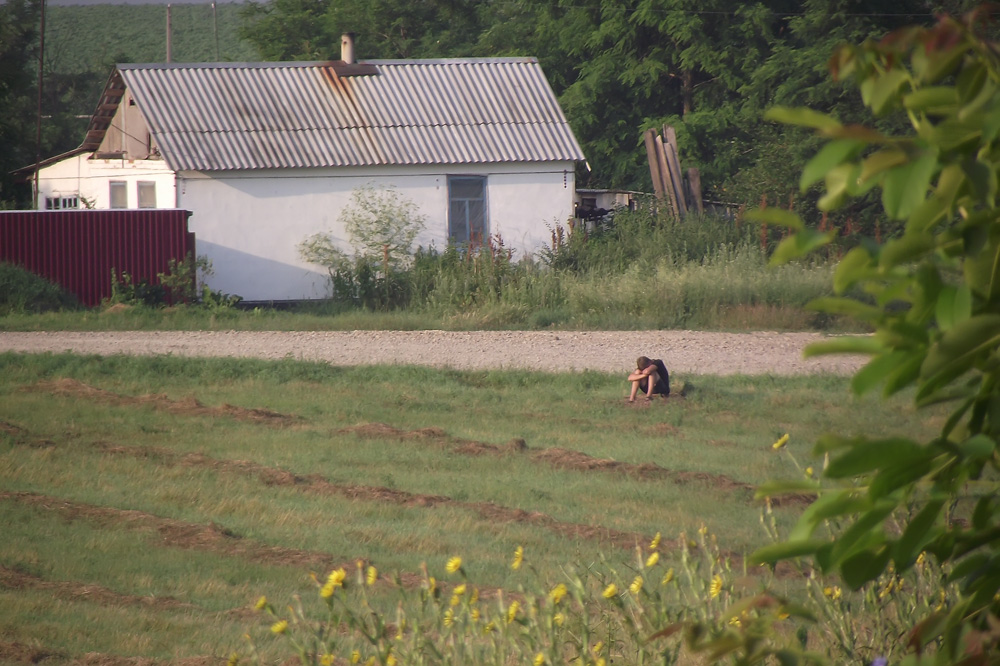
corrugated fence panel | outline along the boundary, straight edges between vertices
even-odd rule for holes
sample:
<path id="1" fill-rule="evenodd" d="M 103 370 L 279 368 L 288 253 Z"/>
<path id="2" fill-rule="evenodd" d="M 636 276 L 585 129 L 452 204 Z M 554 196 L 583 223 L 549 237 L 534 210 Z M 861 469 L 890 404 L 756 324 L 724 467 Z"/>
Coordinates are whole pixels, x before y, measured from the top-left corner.
<path id="1" fill-rule="evenodd" d="M 186 227 L 190 211 L 174 209 L 124 210 L 0 211 L 0 261 L 16 264 L 61 286 L 75 295 L 84 305 L 95 306 L 111 295 L 112 271 L 131 274 L 134 282 L 158 283 L 157 274 L 169 272 L 169 260 L 182 261 L 187 255 L 196 256 L 195 237 Z"/>

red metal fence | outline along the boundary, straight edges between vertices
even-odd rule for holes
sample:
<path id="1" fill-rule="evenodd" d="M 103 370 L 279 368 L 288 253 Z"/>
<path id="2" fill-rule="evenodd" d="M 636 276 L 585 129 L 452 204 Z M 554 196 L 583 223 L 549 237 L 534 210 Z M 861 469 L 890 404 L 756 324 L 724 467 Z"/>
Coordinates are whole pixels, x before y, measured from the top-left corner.
<path id="1" fill-rule="evenodd" d="M 6 211 L 0 211 L 0 261 L 16 264 L 61 286 L 75 295 L 86 306 L 95 306 L 111 295 L 112 270 L 131 275 L 135 284 L 144 281 L 158 283 L 157 273 L 168 273 L 170 259 L 181 261 L 190 253 L 195 257 L 195 235 L 187 230 L 188 211 L 176 209 L 124 210 Z"/>

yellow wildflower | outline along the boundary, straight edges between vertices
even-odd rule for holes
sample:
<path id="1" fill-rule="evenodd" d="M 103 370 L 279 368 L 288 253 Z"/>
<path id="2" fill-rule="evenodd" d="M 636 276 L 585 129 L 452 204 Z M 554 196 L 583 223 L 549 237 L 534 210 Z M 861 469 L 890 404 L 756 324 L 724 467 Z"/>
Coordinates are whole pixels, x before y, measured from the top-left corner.
<path id="1" fill-rule="evenodd" d="M 485 625 L 483 629 L 484 633 L 490 633 L 494 631 L 495 629 L 495 625 L 493 622 L 489 622 L 489 623 Z"/>
<path id="2" fill-rule="evenodd" d="M 479 599 L 479 588 L 474 587 L 469 600 L 470 604 L 475 604 Z"/>
<path id="3" fill-rule="evenodd" d="M 479 609 L 472 609 L 472 610 L 470 614 L 472 621 L 477 623 L 481 616 Z"/>
<path id="4" fill-rule="evenodd" d="M 709 588 L 710 597 L 714 599 L 718 597 L 721 593 L 723 584 L 723 581 L 720 575 L 717 575 L 712 578 Z"/>
<path id="5" fill-rule="evenodd" d="M 386 665 L 389 666 L 396 666 L 397 662 L 397 661 L 394 655 L 390 652 L 387 657 L 386 661 Z"/>
<path id="6" fill-rule="evenodd" d="M 518 546 L 515 550 L 513 560 L 511 564 L 511 569 L 518 570 L 521 566 L 523 562 L 524 550 L 522 546 Z"/>
<path id="7" fill-rule="evenodd" d="M 453 611 L 450 607 L 444 614 L 443 618 L 443 622 L 444 626 L 449 627 L 453 624 L 454 619 L 454 615 Z"/>
<path id="8" fill-rule="evenodd" d="M 916 564 L 921 567 L 925 562 L 926 558 L 925 557 L 925 553 L 923 550 L 918 556 L 916 560 Z"/>
<path id="9" fill-rule="evenodd" d="M 346 571 L 342 568 L 340 568 L 331 572 L 328 577 L 327 582 L 331 583 L 335 586 L 342 586 L 344 581 L 346 577 Z"/>
<path id="10" fill-rule="evenodd" d="M 333 582 L 327 581 L 320 590 L 320 594 L 323 599 L 328 599 L 334 595 L 337 586 Z"/>
<path id="11" fill-rule="evenodd" d="M 321 666 L 333 666 L 335 659 L 335 655 L 328 653 L 326 653 L 321 656 Z"/>
<path id="12" fill-rule="evenodd" d="M 263 610 L 267 605 L 267 600 L 266 596 L 261 596 L 257 601 L 255 605 L 255 610 Z"/>
<path id="13" fill-rule="evenodd" d="M 373 666 L 376 664 L 376 660 L 374 656 L 370 656 L 367 660 L 366 659 L 365 666 Z"/>
<path id="14" fill-rule="evenodd" d="M 772 443 L 772 449 L 777 450 L 781 449 L 786 445 L 789 440 L 790 434 L 786 433 L 779 438 L 773 445 Z"/>
<path id="15" fill-rule="evenodd" d="M 606 663 L 604 658 L 598 658 L 595 662 L 595 666 L 606 666 Z"/>
<path id="16" fill-rule="evenodd" d="M 552 589 L 549 595 L 554 604 L 559 604 L 566 595 L 568 591 L 565 584 L 560 583 Z"/>
<path id="17" fill-rule="evenodd" d="M 360 651 L 355 649 L 351 652 L 350 662 L 353 664 L 359 664 L 361 656 Z"/>
<path id="18" fill-rule="evenodd" d="M 698 529 L 698 533 L 703 536 L 704 536 L 708 533 L 708 529 L 706 525 L 702 524 Z"/>
<path id="19" fill-rule="evenodd" d="M 779 612 L 777 616 L 779 620 L 785 620 L 789 618 L 790 614 L 786 612 Z"/>
<path id="20" fill-rule="evenodd" d="M 610 599 L 616 596 L 617 592 L 617 587 L 614 583 L 610 583 L 605 589 L 602 594 L 605 599 Z"/>
<path id="21" fill-rule="evenodd" d="M 460 570 L 462 566 L 462 558 L 457 556 L 456 556 L 449 559 L 446 566 L 446 571 L 449 573 L 454 573 Z"/>
<path id="22" fill-rule="evenodd" d="M 507 610 L 507 616 L 506 614 L 508 624 L 514 621 L 515 618 L 519 609 L 519 603 L 513 600 Z"/>
<path id="23" fill-rule="evenodd" d="M 367 570 L 366 577 L 366 583 L 370 586 L 374 585 L 378 577 L 378 573 L 376 567 L 370 565 Z"/>
<path id="24" fill-rule="evenodd" d="M 665 585 L 670 583 L 674 578 L 674 568 L 669 568 L 663 577 L 661 584 Z"/>
<path id="25" fill-rule="evenodd" d="M 633 595 L 638 596 L 642 588 L 644 582 L 642 576 L 636 576 L 629 588 Z"/>
<path id="26" fill-rule="evenodd" d="M 814 471 L 813 467 L 810 466 L 805 469 L 805 473 L 808 478 L 812 478 L 814 475 Z"/>
<path id="27" fill-rule="evenodd" d="M 659 560 L 660 556 L 658 552 L 654 552 L 650 554 L 645 563 L 645 567 L 648 568 L 655 566 Z"/>
<path id="28" fill-rule="evenodd" d="M 271 625 L 271 631 L 276 634 L 282 634 L 287 630 L 288 626 L 288 622 L 285 620 L 281 620 Z"/>
<path id="29" fill-rule="evenodd" d="M 829 586 L 824 588 L 824 595 L 832 599 L 832 600 L 836 600 L 840 598 L 842 593 L 840 588 L 836 586 Z"/>
<path id="30" fill-rule="evenodd" d="M 467 588 L 465 583 L 458 585 L 453 589 L 453 595 L 460 597 L 464 595 Z"/>
<path id="31" fill-rule="evenodd" d="M 650 550 L 655 550 L 659 546 L 661 539 L 661 533 L 657 532 L 650 544 L 649 547 Z"/>
<path id="32" fill-rule="evenodd" d="M 556 613 L 553 617 L 553 621 L 556 626 L 562 626 L 565 621 L 565 617 L 563 613 Z"/>
<path id="33" fill-rule="evenodd" d="M 227 666 L 237 666 L 239 663 L 239 656 L 237 652 L 232 652 L 227 662 Z"/>
<path id="34" fill-rule="evenodd" d="M 594 655 L 597 655 L 602 651 L 603 647 L 603 642 L 599 641 L 592 647 L 592 651 Z"/>
<path id="35" fill-rule="evenodd" d="M 427 585 L 428 585 L 428 589 L 431 593 L 435 592 L 437 587 L 436 584 L 436 579 L 433 577 L 429 577 Z"/>
<path id="36" fill-rule="evenodd" d="M 731 618 L 730 617 L 729 624 L 733 626 L 739 627 L 741 626 L 741 622 L 738 616 L 735 616 Z"/>
<path id="37" fill-rule="evenodd" d="M 533 662 L 533 666 L 543 666 L 546 661 L 545 657 L 543 653 L 540 652 L 535 655 Z"/>
<path id="38" fill-rule="evenodd" d="M 461 597 L 453 594 L 450 600 L 449 605 L 452 607 L 458 606 L 461 602 Z"/>

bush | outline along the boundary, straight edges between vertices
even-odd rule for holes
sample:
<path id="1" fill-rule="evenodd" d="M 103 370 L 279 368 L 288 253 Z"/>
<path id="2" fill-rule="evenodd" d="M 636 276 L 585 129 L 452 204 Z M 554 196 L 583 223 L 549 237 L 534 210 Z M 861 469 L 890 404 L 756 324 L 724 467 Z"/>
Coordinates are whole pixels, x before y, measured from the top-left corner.
<path id="1" fill-rule="evenodd" d="M 0 315 L 13 314 L 38 313 L 69 308 L 75 309 L 80 306 L 76 297 L 59 286 L 18 266 L 0 261 Z"/>

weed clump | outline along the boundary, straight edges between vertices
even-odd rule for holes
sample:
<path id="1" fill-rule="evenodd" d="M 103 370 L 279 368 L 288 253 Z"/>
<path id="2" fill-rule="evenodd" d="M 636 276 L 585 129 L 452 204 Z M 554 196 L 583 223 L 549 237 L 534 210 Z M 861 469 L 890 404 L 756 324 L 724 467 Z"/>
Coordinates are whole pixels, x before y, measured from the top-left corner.
<path id="1" fill-rule="evenodd" d="M 5 262 L 0 262 L 0 315 L 38 313 L 68 309 L 78 309 L 79 303 L 75 296 L 59 286 L 19 266 Z"/>

